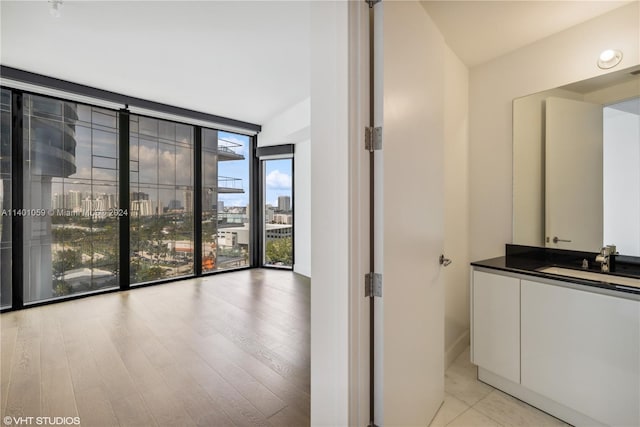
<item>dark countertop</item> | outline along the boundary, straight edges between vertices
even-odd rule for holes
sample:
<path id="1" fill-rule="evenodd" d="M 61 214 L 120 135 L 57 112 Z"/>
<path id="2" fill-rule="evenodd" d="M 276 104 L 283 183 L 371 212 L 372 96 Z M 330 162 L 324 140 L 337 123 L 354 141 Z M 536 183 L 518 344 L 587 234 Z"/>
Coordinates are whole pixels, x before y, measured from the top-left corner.
<path id="1" fill-rule="evenodd" d="M 536 270 L 545 267 L 559 267 L 579 270 L 583 259 L 588 259 L 590 266 L 589 271 L 600 273 L 597 265 L 593 262 L 597 253 L 591 253 L 514 245 L 507 245 L 506 256 L 498 257 L 470 263 L 474 266 L 481 267 L 560 281 L 601 288 L 626 293 L 640 295 L 640 289 L 629 286 L 547 273 Z M 640 267 L 640 261 L 634 257 L 621 257 L 616 262 L 617 272 L 608 274 L 619 276 L 640 279 L 639 271 Z"/>

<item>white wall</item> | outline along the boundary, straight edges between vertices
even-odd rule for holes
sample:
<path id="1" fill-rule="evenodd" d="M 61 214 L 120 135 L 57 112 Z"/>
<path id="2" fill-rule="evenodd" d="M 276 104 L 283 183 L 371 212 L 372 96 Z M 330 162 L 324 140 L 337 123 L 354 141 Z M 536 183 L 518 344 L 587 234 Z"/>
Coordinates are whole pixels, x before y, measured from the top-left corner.
<path id="1" fill-rule="evenodd" d="M 296 143 L 295 147 L 294 168 L 294 228 L 294 272 L 295 272 L 311 278 L 311 144 L 309 140 Z"/>
<path id="2" fill-rule="evenodd" d="M 445 45 L 444 78 L 444 210 L 444 254 L 454 262 L 444 270 L 445 302 L 445 362 L 447 367 L 469 343 L 469 235 L 468 148 L 468 69 L 454 53 Z"/>
<path id="3" fill-rule="evenodd" d="M 604 162 L 603 166 L 604 186 L 604 244 L 615 244 L 619 253 L 640 255 L 640 177 L 640 115 L 612 108 L 604 108 L 603 113 L 604 122 L 603 131 L 603 150 Z"/>
<path id="4" fill-rule="evenodd" d="M 349 418 L 349 222 L 349 137 L 348 114 L 349 104 L 348 81 L 349 48 L 348 29 L 348 2 L 311 2 L 311 209 L 313 213 L 311 224 L 312 257 L 311 262 L 311 375 L 311 424 L 315 426 L 348 426 Z"/>
<path id="5" fill-rule="evenodd" d="M 283 144 L 294 144 L 298 142 L 309 140 L 310 114 L 311 105 L 309 96 L 307 98 L 297 103 L 292 105 L 282 112 L 273 117 L 263 124 L 261 132 L 259 136 L 259 146 L 267 146 Z"/>
<path id="6" fill-rule="evenodd" d="M 310 139 L 311 102 L 309 97 L 293 105 L 270 119 L 262 126 L 262 130 L 258 137 L 258 146 L 261 147 L 284 144 L 295 144 L 294 165 L 294 252 L 294 271 L 310 278 L 311 272 L 311 159 Z"/>
<path id="7" fill-rule="evenodd" d="M 624 58 L 616 70 L 640 64 L 640 3 L 635 2 L 628 5 L 484 64 L 470 69 L 470 131 L 470 258 L 474 260 L 504 255 L 504 244 L 512 241 L 512 160 L 511 109 L 512 99 L 606 73 L 595 66 L 597 58 L 602 49 L 615 48 L 623 50 Z"/>

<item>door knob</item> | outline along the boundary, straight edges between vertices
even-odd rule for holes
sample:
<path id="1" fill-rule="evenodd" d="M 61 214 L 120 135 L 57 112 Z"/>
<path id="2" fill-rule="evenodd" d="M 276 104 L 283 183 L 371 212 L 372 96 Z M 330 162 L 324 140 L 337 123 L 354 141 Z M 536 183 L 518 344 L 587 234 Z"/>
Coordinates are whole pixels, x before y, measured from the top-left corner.
<path id="1" fill-rule="evenodd" d="M 564 242 L 571 242 L 571 240 L 567 240 L 558 238 L 557 236 L 554 236 L 553 241 L 553 243 Z"/>
<path id="2" fill-rule="evenodd" d="M 439 258 L 439 264 L 445 267 L 451 264 L 452 262 L 452 260 L 447 258 L 445 258 L 444 254 L 441 254 Z"/>

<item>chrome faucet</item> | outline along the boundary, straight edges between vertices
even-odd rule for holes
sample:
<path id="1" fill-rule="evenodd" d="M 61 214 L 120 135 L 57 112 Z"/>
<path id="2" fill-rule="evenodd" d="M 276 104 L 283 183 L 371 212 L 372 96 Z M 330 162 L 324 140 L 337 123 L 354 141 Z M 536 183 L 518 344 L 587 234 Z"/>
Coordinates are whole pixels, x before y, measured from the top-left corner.
<path id="1" fill-rule="evenodd" d="M 600 253 L 596 256 L 595 261 L 601 263 L 601 272 L 606 273 L 612 271 L 614 263 L 615 258 L 611 257 L 617 255 L 616 246 L 614 245 L 607 245 L 601 249 Z"/>

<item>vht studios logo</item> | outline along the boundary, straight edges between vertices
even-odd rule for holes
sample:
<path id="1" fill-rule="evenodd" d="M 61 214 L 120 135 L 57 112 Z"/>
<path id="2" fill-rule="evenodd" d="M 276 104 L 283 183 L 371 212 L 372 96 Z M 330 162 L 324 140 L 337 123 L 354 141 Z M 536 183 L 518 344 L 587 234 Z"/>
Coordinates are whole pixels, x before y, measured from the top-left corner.
<path id="1" fill-rule="evenodd" d="M 4 416 L 3 421 L 4 425 L 8 426 L 15 425 L 15 426 L 22 425 L 48 425 L 46 426 L 55 425 L 80 425 L 80 417 L 47 417 L 49 416 L 38 417 L 20 416 L 22 417 L 8 416 Z"/>

